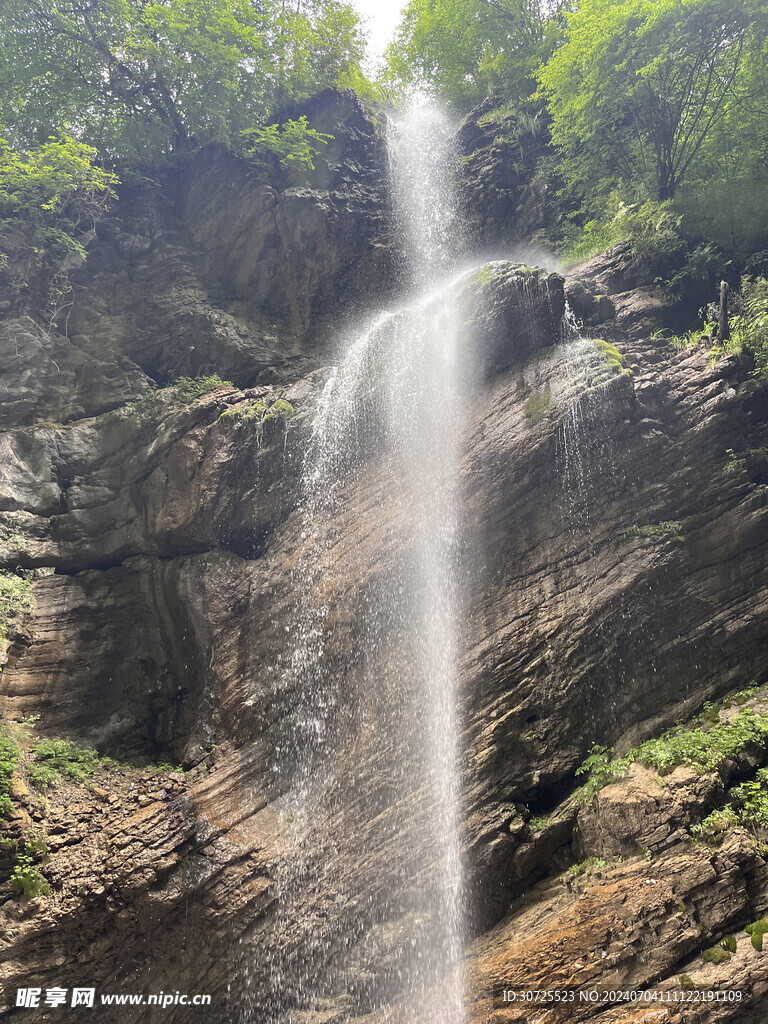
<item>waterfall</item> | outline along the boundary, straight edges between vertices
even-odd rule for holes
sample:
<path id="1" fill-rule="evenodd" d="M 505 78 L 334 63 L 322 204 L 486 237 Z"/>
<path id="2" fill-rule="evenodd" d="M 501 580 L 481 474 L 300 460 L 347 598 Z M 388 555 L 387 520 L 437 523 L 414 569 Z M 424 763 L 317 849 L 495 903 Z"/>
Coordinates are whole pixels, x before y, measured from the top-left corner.
<path id="1" fill-rule="evenodd" d="M 288 673 L 292 701 L 272 769 L 289 787 L 280 804 L 287 845 L 275 878 L 280 946 L 271 952 L 269 991 L 251 995 L 241 1020 L 299 1022 L 304 1011 L 318 1008 L 332 989 L 326 962 L 335 955 L 336 974 L 344 975 L 344 950 L 375 935 L 398 935 L 389 973 L 397 978 L 398 1019 L 405 1024 L 421 1015 L 427 997 L 429 1018 L 444 1024 L 461 1024 L 461 964 L 463 920 L 459 825 L 459 758 L 456 715 L 461 563 L 458 547 L 458 471 L 465 389 L 470 375 L 459 339 L 460 316 L 453 299 L 462 249 L 458 214 L 450 188 L 454 156 L 447 123 L 433 106 L 417 100 L 388 131 L 392 201 L 403 254 L 401 281 L 406 299 L 401 308 L 373 315 L 366 327 L 348 340 L 343 356 L 326 380 L 312 422 L 302 468 L 300 552 L 291 573 L 297 608 L 289 630 L 292 651 Z M 358 527 L 344 516 L 358 480 L 375 466 L 380 474 L 381 516 L 399 533 L 371 592 L 357 596 L 353 615 L 361 653 L 354 663 L 341 663 L 332 651 L 335 567 L 361 557 Z M 386 863 L 360 880 L 360 891 L 344 891 L 351 864 L 371 856 L 368 848 L 389 851 Z M 388 805 L 372 814 L 383 774 Z M 330 914 L 322 903 L 330 892 L 336 902 Z M 338 900 L 352 908 L 343 924 Z"/>
<path id="2" fill-rule="evenodd" d="M 431 819 L 424 825 L 431 831 L 438 865 L 430 948 L 424 950 L 426 964 L 445 969 L 459 962 L 462 941 L 461 870 L 459 843 L 459 777 L 456 712 L 461 569 L 457 541 L 459 504 L 458 483 L 464 392 L 469 376 L 459 333 L 460 315 L 454 304 L 451 276 L 455 276 L 456 257 L 463 252 L 458 213 L 450 187 L 453 153 L 446 124 L 434 107 L 416 101 L 401 124 L 395 126 L 390 143 L 393 191 L 399 222 L 404 233 L 407 264 L 415 287 L 440 296 L 422 312 L 400 323 L 388 377 L 388 411 L 399 436 L 405 475 L 419 513 L 414 522 L 413 627 L 424 715 L 422 721 L 427 773 L 431 786 Z M 458 1024 L 461 1018 L 461 986 L 457 969 L 452 982 L 442 979 L 440 1005 L 431 1006 L 432 1018 L 444 1024 Z"/>

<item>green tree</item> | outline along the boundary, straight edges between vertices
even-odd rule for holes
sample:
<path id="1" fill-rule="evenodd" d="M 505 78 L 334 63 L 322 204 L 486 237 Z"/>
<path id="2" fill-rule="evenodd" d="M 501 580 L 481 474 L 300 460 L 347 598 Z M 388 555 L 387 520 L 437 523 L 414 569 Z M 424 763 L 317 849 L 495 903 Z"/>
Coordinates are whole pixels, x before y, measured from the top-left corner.
<path id="1" fill-rule="evenodd" d="M 690 232 L 715 240 L 721 246 L 735 252 L 745 253 L 768 249 L 768 150 L 765 127 L 768 122 L 768 38 L 755 31 L 744 50 L 737 89 L 732 92 L 722 119 L 704 142 L 675 198 L 675 204 Z"/>
<path id="2" fill-rule="evenodd" d="M 44 140 L 53 130 L 64 130 L 97 147 L 106 158 L 143 161 L 217 140 L 238 147 L 241 131 L 272 117 L 282 105 L 301 99 L 356 72 L 364 49 L 355 10 L 343 0 L 259 0 L 46 0 L 4 0 L 0 8 L 0 96 L 7 133 L 18 146 Z"/>
<path id="3" fill-rule="evenodd" d="M 490 90 L 506 99 L 519 100 L 528 96 L 535 89 L 531 76 L 540 63 L 550 55 L 560 32 L 559 4 L 546 4 L 538 0 L 409 0 L 394 41 L 387 50 L 386 78 L 391 82 L 406 85 L 417 82 L 433 87 L 444 100 L 464 110 L 480 101 Z"/>
<path id="4" fill-rule="evenodd" d="M 24 153 L 13 149 L 6 140 L 0 138 L 0 285 L 10 286 L 12 294 L 31 294 L 38 309 L 47 308 L 52 318 L 69 292 L 68 269 L 85 259 L 84 241 L 94 227 L 96 220 L 115 196 L 116 176 L 95 165 L 96 150 L 62 134 Z"/>
<path id="5" fill-rule="evenodd" d="M 567 38 L 538 74 L 552 117 L 552 137 L 566 157 L 566 173 L 585 190 L 597 181 L 645 182 L 659 200 L 671 199 L 703 151 L 737 107 L 747 102 L 747 91 L 755 86 L 747 73 L 750 52 L 763 43 L 765 12 L 760 0 L 582 0 L 567 17 Z"/>

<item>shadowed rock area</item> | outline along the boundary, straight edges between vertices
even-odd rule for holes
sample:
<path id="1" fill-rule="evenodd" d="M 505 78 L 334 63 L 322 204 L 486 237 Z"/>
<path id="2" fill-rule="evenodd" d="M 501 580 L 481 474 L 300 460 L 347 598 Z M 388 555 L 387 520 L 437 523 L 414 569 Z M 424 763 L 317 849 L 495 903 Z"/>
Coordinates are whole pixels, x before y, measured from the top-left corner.
<path id="1" fill-rule="evenodd" d="M 431 922 L 412 908 L 431 879 L 414 876 L 407 844 L 390 838 L 417 828 L 430 789 L 399 792 L 390 769 L 405 752 L 387 741 L 388 695 L 366 692 L 361 609 L 385 594 L 408 534 L 409 503 L 392 503 L 393 461 L 384 444 L 355 468 L 321 537 L 307 537 L 300 505 L 301 460 L 335 344 L 354 313 L 392 295 L 398 254 L 390 237 L 380 130 L 348 94 L 325 94 L 310 106 L 311 122 L 337 138 L 310 181 L 268 181 L 223 152 L 207 151 L 166 182 L 129 193 L 103 225 L 76 282 L 77 299 L 65 335 L 16 310 L 0 330 L 4 358 L 0 478 L 0 562 L 30 581 L 30 600 L 4 621 L 0 707 L 26 750 L 33 737 L 70 737 L 128 765 L 101 764 L 87 787 L 67 778 L 45 796 L 29 783 L 27 759 L 16 772 L 6 839 L 40 832 L 51 856 L 39 864 L 51 896 L 18 898 L 5 846 L 0 854 L 1 1016 L 18 986 L 95 985 L 100 992 L 210 992 L 214 1009 L 165 1008 L 169 1023 L 257 1021 L 273 995 L 270 964 L 277 955 L 316 982 L 317 999 L 293 1015 L 305 1023 L 402 1021 L 400 979 L 412 936 Z M 743 930 L 768 912 L 763 837 L 736 826 L 712 843 L 697 841 L 689 830 L 768 758 L 762 747 L 720 774 L 677 769 L 663 780 L 637 764 L 586 804 L 575 798 L 576 771 L 595 742 L 623 752 L 767 675 L 768 547 L 765 448 L 768 443 L 768 396 L 739 355 L 711 363 L 707 353 L 651 341 L 640 312 L 645 285 L 612 282 L 610 264 L 590 267 L 578 281 L 497 259 L 464 280 L 465 338 L 477 348 L 483 370 L 471 398 L 461 462 L 462 546 L 471 556 L 461 640 L 462 839 L 472 937 L 465 964 L 467 1021 L 609 1021 L 615 1024 L 758 1022 L 768 1010 L 768 962 Z M 323 555 L 308 600 L 323 612 L 324 643 L 339 678 L 333 763 L 313 820 L 294 821 L 272 766 L 297 696 L 288 664 L 296 566 L 314 545 Z M 501 1003 L 500 988 L 677 990 L 739 989 L 739 1003 L 547 1006 L 538 1013 Z M 562 332 L 566 290 L 619 348 Z M 214 372 L 230 381 L 188 404 L 169 380 Z M 279 914 L 274 884 L 289 870 L 302 911 L 288 922 Z M 102 1022 L 149 1021 L 153 1008 L 101 1007 Z M 377 656 L 396 673 L 409 658 L 404 639 L 395 635 Z M 698 955 L 733 933 L 737 948 L 716 964 Z M 56 1020 L 57 1010 L 29 1010 L 28 1021 Z M 373 921 L 370 908 L 386 905 L 388 921 Z"/>

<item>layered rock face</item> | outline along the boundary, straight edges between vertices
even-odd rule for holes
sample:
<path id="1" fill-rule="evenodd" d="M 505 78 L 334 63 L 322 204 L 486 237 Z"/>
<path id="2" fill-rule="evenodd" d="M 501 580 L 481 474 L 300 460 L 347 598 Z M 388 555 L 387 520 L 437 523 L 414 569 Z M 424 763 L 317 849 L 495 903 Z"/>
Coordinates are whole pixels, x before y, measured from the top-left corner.
<path id="1" fill-rule="evenodd" d="M 170 1022 L 275 1020 L 280 1004 L 299 1022 L 401 1021 L 412 939 L 433 925 L 418 904 L 433 879 L 416 876 L 412 846 L 430 789 L 400 787 L 395 766 L 413 752 L 390 726 L 397 695 L 367 690 L 365 615 L 392 587 L 414 512 L 397 493 L 396 460 L 386 446 L 364 453 L 327 516 L 308 532 L 300 480 L 313 416 L 329 371 L 327 351 L 349 315 L 388 293 L 397 259 L 387 224 L 382 146 L 375 127 L 352 98 L 330 96 L 314 109 L 315 124 L 341 140 L 310 182 L 278 190 L 222 154 L 206 153 L 162 189 L 128 196 L 76 278 L 79 294 L 66 337 L 22 318 L 7 323 L 0 546 L 4 567 L 29 571 L 33 603 L 8 623 L 0 701 L 6 721 L 36 718 L 33 734 L 88 742 L 133 766 L 100 769 L 90 789 L 66 781 L 43 799 L 18 776 L 8 835 L 45 834 L 51 895 L 24 901 L 4 881 L 0 894 L 3 1013 L 20 986 L 93 985 L 101 993 L 211 993 L 212 1010 L 173 1004 L 163 1015 Z M 638 766 L 585 807 L 574 799 L 575 771 L 594 742 L 626 749 L 732 691 L 767 678 L 768 543 L 764 462 L 768 399 L 737 355 L 712 364 L 704 351 L 676 352 L 602 306 L 621 354 L 597 342 L 562 337 L 563 280 L 499 260 L 466 281 L 466 335 L 483 367 L 471 399 L 461 461 L 462 548 L 466 552 L 460 686 L 462 833 L 470 946 L 465 965 L 467 1018 L 472 1021 L 589 1020 L 666 1023 L 762 1020 L 768 973 L 743 928 L 768 910 L 765 866 L 753 837 L 735 828 L 715 847 L 695 843 L 686 827 L 725 799 L 724 785 L 678 770 L 663 789 Z M 289 660 L 296 644 L 298 573 L 310 558 L 319 566 L 305 597 L 316 611 L 337 683 L 315 814 L 297 821 L 290 809 L 290 777 L 274 770 L 300 695 Z M 523 1009 L 500 1003 L 498 988 L 677 988 L 682 973 L 698 988 L 739 989 L 743 999 L 705 1004 Z M 215 372 L 235 381 L 185 405 L 177 388 L 152 390 L 175 376 Z M 393 630 L 376 654 L 394 679 L 407 672 L 406 639 Z M 741 934 L 730 960 L 705 964 L 697 954 L 732 932 Z M 97 1011 L 106 1023 L 152 1020 L 152 1007 L 109 1007 Z M 727 782 L 748 776 L 767 754 L 760 748 Z M 28 1020 L 55 1020 L 58 1010 L 24 1010 Z M 151 768 L 164 761 L 184 764 L 186 773 Z M 432 1017 L 429 991 L 417 1016 Z M 276 896 L 288 884 L 289 913 Z M 590 871 L 567 872 L 588 856 Z M 543 828 L 527 819 L 547 812 Z"/>
<path id="2" fill-rule="evenodd" d="M 534 116 L 504 110 L 493 97 L 489 97 L 466 117 L 457 135 L 457 144 L 463 156 L 458 175 L 458 184 L 470 237 L 483 251 L 508 252 L 510 247 L 536 253 L 538 239 L 559 237 L 567 210 L 561 192 L 563 184 L 553 160 L 546 112 L 540 111 Z"/>

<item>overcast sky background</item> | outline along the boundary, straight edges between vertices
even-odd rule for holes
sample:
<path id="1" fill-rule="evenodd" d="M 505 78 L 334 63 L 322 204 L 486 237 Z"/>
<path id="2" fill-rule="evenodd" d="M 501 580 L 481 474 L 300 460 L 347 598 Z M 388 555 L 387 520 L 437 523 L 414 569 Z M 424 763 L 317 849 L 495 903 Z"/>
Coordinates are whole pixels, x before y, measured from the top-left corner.
<path id="1" fill-rule="evenodd" d="M 369 40 L 369 59 L 377 63 L 386 45 L 390 42 L 396 26 L 399 22 L 402 9 L 406 4 L 406 0 L 352 0 L 364 18 Z"/>

